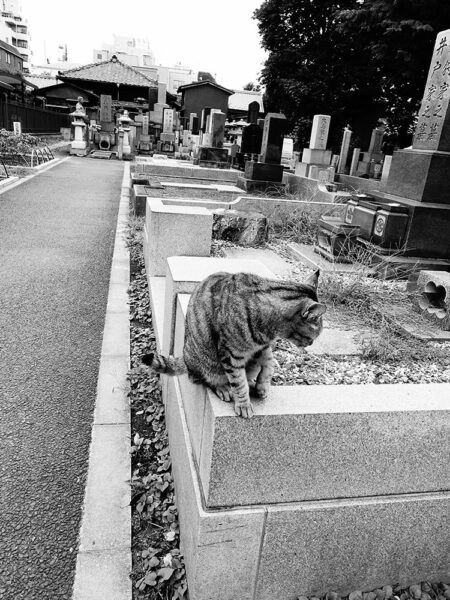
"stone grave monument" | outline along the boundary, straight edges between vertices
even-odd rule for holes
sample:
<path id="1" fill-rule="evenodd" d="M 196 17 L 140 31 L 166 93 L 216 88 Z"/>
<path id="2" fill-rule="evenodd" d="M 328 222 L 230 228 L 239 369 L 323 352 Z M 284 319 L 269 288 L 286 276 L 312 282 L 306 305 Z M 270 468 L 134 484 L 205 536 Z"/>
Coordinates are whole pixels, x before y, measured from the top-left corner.
<path id="1" fill-rule="evenodd" d="M 158 83 L 158 101 L 154 104 L 153 108 L 150 112 L 149 118 L 152 123 L 156 129 L 162 129 L 163 119 L 163 114 L 164 108 L 170 108 L 166 103 L 166 84 Z"/>
<path id="2" fill-rule="evenodd" d="M 352 134 L 352 130 L 348 124 L 344 129 L 339 158 L 339 161 L 337 167 L 337 173 L 343 173 L 348 172 L 346 165 L 347 165 L 347 161 L 349 152 L 350 144 Z"/>
<path id="3" fill-rule="evenodd" d="M 176 120 L 176 111 L 171 108 L 163 108 L 163 129 L 160 135 L 160 141 L 158 149 L 159 152 L 168 153 L 172 154 L 175 149 L 175 137 L 174 128 Z"/>
<path id="4" fill-rule="evenodd" d="M 304 177 L 311 177 L 310 171 L 313 166 L 317 167 L 321 170 L 326 169 L 330 166 L 332 153 L 331 150 L 327 150 L 327 143 L 331 117 L 330 115 L 314 115 L 309 147 L 303 149 L 302 157 L 302 161 L 295 165 L 295 174 Z M 319 171 L 315 170 L 314 174 Z"/>
<path id="5" fill-rule="evenodd" d="M 198 151 L 198 155 L 197 160 L 200 167 L 205 167 L 228 168 L 229 164 L 228 159 L 228 150 L 223 148 L 224 130 L 226 115 L 219 109 L 208 108 L 202 110 L 202 119 L 204 130 L 201 145 Z"/>
<path id="6" fill-rule="evenodd" d="M 248 116 L 247 114 L 248 125 L 244 126 L 242 131 L 241 146 L 240 151 L 236 155 L 236 161 L 238 166 L 241 170 L 245 170 L 245 163 L 246 159 L 251 160 L 257 160 L 257 156 L 261 153 L 261 148 L 263 132 L 263 128 L 257 123 L 260 105 L 255 101 L 248 105 Z"/>
<path id="7" fill-rule="evenodd" d="M 420 257 L 450 259 L 450 176 L 450 111 L 449 107 L 450 91 L 450 29 L 438 34 L 435 45 L 412 147 L 394 152 L 387 182 L 385 194 L 395 195 L 397 201 L 408 209 L 409 219 L 403 238 L 405 249 L 405 255 Z"/>
<path id="8" fill-rule="evenodd" d="M 259 161 L 247 161 L 245 164 L 245 171 L 244 176 L 238 177 L 237 186 L 247 191 L 265 191 L 270 188 L 279 190 L 284 188 L 282 181 L 284 168 L 281 164 L 282 151 L 284 136 L 288 128 L 288 122 L 285 116 L 280 113 L 268 113 L 265 118 Z"/>
<path id="9" fill-rule="evenodd" d="M 368 175 L 369 177 L 373 177 L 375 172 L 375 165 L 377 164 L 381 165 L 384 155 L 381 150 L 385 131 L 385 125 L 380 125 L 372 130 L 371 141 L 367 152 L 363 152 L 361 160 L 358 162 L 357 171 L 357 176 Z"/>
<path id="10" fill-rule="evenodd" d="M 150 137 L 149 132 L 149 117 L 148 112 L 147 114 L 143 114 L 142 119 L 142 129 L 140 137 L 138 151 L 143 154 L 148 154 L 151 149 Z"/>
<path id="11" fill-rule="evenodd" d="M 378 270 L 385 276 L 391 277 L 402 276 L 421 269 L 450 271 L 450 179 L 448 175 L 450 171 L 450 29 L 438 34 L 435 45 L 412 148 L 394 151 L 386 185 L 383 192 L 373 191 L 363 196 L 357 196 L 347 204 L 345 223 L 361 227 L 357 241 L 370 250 L 374 263 L 379 263 Z M 372 149 L 377 150 L 379 139 L 373 136 Z"/>

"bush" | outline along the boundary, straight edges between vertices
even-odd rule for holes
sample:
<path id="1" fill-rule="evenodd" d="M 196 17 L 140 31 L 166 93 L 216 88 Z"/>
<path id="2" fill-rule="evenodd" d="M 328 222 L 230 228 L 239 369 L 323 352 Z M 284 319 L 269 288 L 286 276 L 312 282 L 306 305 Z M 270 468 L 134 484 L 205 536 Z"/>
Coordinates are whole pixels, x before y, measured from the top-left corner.
<path id="1" fill-rule="evenodd" d="M 25 133 L 18 135 L 11 131 L 0 129 L 0 152 L 6 154 L 19 152 L 17 153 L 27 154 L 31 153 L 33 147 L 37 147 L 42 143 L 41 139 L 30 134 Z"/>

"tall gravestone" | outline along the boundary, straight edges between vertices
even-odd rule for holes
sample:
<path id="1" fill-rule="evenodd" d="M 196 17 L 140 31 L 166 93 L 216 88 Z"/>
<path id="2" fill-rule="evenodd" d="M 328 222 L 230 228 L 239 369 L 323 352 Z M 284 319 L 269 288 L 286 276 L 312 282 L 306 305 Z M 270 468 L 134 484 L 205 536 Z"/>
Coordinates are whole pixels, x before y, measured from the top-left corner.
<path id="1" fill-rule="evenodd" d="M 450 204 L 450 156 L 442 153 L 450 153 L 450 111 L 449 107 L 450 89 L 450 29 L 439 33 L 437 37 L 419 115 L 411 150 L 402 150 L 395 152 L 388 181 L 388 188 L 393 192 L 423 202 L 436 202 Z"/>
<path id="2" fill-rule="evenodd" d="M 414 137 L 411 149 L 403 149 L 394 152 L 385 192 L 391 199 L 394 194 L 396 200 L 408 209 L 409 216 L 403 240 L 406 255 L 434 259 L 450 259 L 450 111 L 449 107 L 450 91 L 450 29 L 440 32 L 437 36 Z M 378 229 L 382 231 L 388 225 L 380 220 Z"/>
<path id="3" fill-rule="evenodd" d="M 346 169 L 351 138 L 352 134 L 352 130 L 347 125 L 344 129 L 339 158 L 337 169 L 337 173 L 344 173 Z"/>
<path id="4" fill-rule="evenodd" d="M 282 151 L 284 136 L 287 132 L 288 128 L 288 122 L 285 116 L 280 113 L 268 113 L 265 118 L 261 146 L 260 161 L 252 161 L 250 160 L 245 163 L 245 176 L 238 178 L 237 185 L 247 191 L 265 191 L 271 188 L 279 190 L 285 185 L 281 184 L 284 170 L 281 164 Z"/>
<path id="5" fill-rule="evenodd" d="M 362 153 L 362 156 L 357 168 L 357 173 L 361 175 L 367 174 L 370 176 L 374 176 L 374 168 L 376 163 L 381 163 L 384 157 L 384 156 L 381 150 L 385 131 L 385 125 L 376 127 L 372 131 L 371 138 L 368 151 Z"/>
<path id="6" fill-rule="evenodd" d="M 212 147 L 219 148 L 223 148 L 223 143 L 224 137 L 226 114 L 220 111 L 216 111 L 211 114 L 211 127 L 210 125 L 212 140 Z"/>
<path id="7" fill-rule="evenodd" d="M 257 122 L 260 110 L 260 105 L 257 101 L 253 101 L 248 105 L 247 122 L 256 124 Z"/>
<path id="8" fill-rule="evenodd" d="M 280 164 L 281 160 L 282 149 L 284 136 L 287 132 L 287 125 L 288 123 L 286 117 L 280 113 L 268 113 L 265 118 L 261 149 L 260 162 L 271 164 Z"/>
<path id="9" fill-rule="evenodd" d="M 304 177 L 310 177 L 310 172 L 313 167 L 319 167 L 324 170 L 330 166 L 332 152 L 327 149 L 327 142 L 331 119 L 330 115 L 317 114 L 313 116 L 313 121 L 310 139 L 309 147 L 303 149 L 302 156 L 302 161 L 296 164 L 295 169 L 295 174 Z"/>
<path id="10" fill-rule="evenodd" d="M 241 155 L 249 154 L 251 155 L 255 154 L 259 155 L 261 152 L 261 148 L 263 132 L 263 128 L 257 124 L 260 107 L 258 102 L 255 101 L 249 104 L 247 118 L 249 124 L 244 127 L 242 131 L 242 136 L 240 152 Z"/>

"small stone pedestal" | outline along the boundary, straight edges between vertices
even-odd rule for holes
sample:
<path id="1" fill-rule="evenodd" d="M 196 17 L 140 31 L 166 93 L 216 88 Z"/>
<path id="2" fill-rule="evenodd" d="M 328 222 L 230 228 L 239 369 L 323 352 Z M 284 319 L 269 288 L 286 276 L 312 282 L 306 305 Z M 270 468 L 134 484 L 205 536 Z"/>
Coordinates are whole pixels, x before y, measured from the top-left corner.
<path id="1" fill-rule="evenodd" d="M 203 167 L 216 168 L 229 168 L 228 152 L 225 148 L 211 147 L 200 147 L 198 155 L 198 162 L 199 166 Z"/>
<path id="2" fill-rule="evenodd" d="M 350 258 L 351 252 L 355 247 L 360 228 L 354 225 L 349 225 L 341 222 L 340 218 L 326 217 L 322 217 L 319 221 L 319 229 L 317 237 L 317 245 L 314 246 L 314 251 L 332 262 L 347 263 L 351 263 L 352 259 Z"/>
<path id="3" fill-rule="evenodd" d="M 270 188 L 271 189 L 283 190 L 286 185 L 282 183 L 282 179 L 284 170 L 282 165 L 278 164 L 274 164 L 251 161 L 247 161 L 245 164 L 245 172 L 244 176 L 239 176 L 236 185 L 240 188 L 248 192 L 257 191 L 265 191 Z"/>

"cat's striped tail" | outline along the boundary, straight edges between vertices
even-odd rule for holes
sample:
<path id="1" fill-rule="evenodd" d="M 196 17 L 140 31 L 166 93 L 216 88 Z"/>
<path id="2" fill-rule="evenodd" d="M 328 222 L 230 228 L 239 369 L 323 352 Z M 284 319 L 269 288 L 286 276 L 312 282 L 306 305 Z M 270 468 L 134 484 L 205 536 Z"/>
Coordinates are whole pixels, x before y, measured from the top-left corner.
<path id="1" fill-rule="evenodd" d="M 183 357 L 175 357 L 171 356 L 167 357 L 157 354 L 146 354 L 141 357 L 142 363 L 149 367 L 156 372 L 168 375 L 176 375 L 186 373 L 187 369 Z"/>

